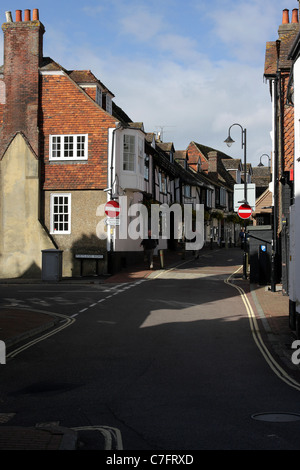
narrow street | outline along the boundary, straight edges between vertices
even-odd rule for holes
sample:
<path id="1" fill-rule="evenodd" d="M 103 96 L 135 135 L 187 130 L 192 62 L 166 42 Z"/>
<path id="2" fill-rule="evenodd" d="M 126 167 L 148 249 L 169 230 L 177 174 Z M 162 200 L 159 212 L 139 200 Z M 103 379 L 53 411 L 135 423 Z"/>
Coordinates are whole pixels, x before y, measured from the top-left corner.
<path id="1" fill-rule="evenodd" d="M 276 375 L 254 341 L 248 312 L 239 289 L 234 284 L 242 286 L 241 276 L 234 275 L 240 269 L 241 251 L 236 249 L 201 252 L 198 260 L 184 260 L 175 268 L 153 272 L 149 278 L 122 284 L 57 286 L 57 293 L 53 293 L 53 285 L 33 285 L 1 286 L 1 308 L 13 302 L 28 306 L 34 302 L 44 302 L 44 310 L 55 311 L 74 320 L 70 326 L 22 351 L 10 359 L 1 370 L 0 413 L 12 413 L 11 425 L 33 426 L 37 423 L 58 422 L 63 426 L 79 430 L 83 450 L 100 449 L 103 444 L 94 430 L 105 427 L 116 430 L 119 446 L 124 450 L 182 451 L 205 450 L 299 450 L 299 420 L 287 422 L 276 422 L 254 419 L 260 413 L 300 413 L 299 391 L 282 380 Z"/>

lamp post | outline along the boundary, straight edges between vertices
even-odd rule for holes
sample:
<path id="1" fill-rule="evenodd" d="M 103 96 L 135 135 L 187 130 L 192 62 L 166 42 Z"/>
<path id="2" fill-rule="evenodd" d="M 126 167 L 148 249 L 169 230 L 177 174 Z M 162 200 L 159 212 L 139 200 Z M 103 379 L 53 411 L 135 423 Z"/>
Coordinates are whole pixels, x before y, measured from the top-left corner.
<path id="1" fill-rule="evenodd" d="M 264 166 L 261 160 L 263 156 L 267 156 L 268 158 L 268 166 L 270 169 L 270 163 L 271 159 L 269 155 L 265 154 L 263 154 L 262 156 L 261 154 L 260 160 L 260 164 L 259 162 L 258 167 L 260 167 Z"/>
<path id="2" fill-rule="evenodd" d="M 275 261 L 276 255 L 276 218 L 275 203 L 271 206 L 267 207 L 272 209 L 273 228 L 272 226 L 272 228 L 273 236 L 272 234 L 271 257 L 271 270 L 270 275 L 271 291 L 274 292 L 276 291 L 276 259 Z M 266 154 L 262 154 L 260 158 L 260 162 L 257 167 L 261 167 L 264 166 L 261 161 L 261 160 L 263 156 L 267 156 L 268 158 L 268 166 L 271 173 L 271 163 L 270 165 L 271 160 L 270 156 Z"/>
<path id="3" fill-rule="evenodd" d="M 224 142 L 225 142 L 229 148 L 235 141 L 231 138 L 230 131 L 233 126 L 239 126 L 241 129 L 241 145 L 244 152 L 244 200 L 238 202 L 249 205 L 247 198 L 247 154 L 246 149 L 247 135 L 247 130 L 237 123 L 233 123 L 229 128 L 228 132 L 228 136 Z M 244 223 L 244 242 L 243 265 L 243 279 L 247 279 L 247 256 L 246 233 L 246 220 Z"/>

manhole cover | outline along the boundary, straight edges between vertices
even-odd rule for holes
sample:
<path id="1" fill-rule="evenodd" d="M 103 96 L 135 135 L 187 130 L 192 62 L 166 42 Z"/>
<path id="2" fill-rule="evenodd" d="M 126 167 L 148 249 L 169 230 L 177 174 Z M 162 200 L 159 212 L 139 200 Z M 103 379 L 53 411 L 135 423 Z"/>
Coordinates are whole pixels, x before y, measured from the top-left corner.
<path id="1" fill-rule="evenodd" d="M 259 421 L 276 422 L 291 422 L 300 420 L 300 414 L 294 413 L 285 413 L 281 412 L 277 413 L 272 413 L 268 412 L 270 413 L 259 413 L 252 415 L 252 418 Z"/>

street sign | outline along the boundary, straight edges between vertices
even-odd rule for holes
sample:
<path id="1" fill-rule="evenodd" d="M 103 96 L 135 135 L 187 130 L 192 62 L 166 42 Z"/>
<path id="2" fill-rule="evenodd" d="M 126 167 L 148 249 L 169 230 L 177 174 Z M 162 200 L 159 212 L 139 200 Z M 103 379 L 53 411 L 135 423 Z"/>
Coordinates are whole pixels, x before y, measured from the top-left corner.
<path id="1" fill-rule="evenodd" d="M 106 219 L 105 223 L 107 224 L 105 225 L 115 226 L 120 225 L 120 219 L 118 218 L 108 218 L 109 219 Z"/>
<path id="2" fill-rule="evenodd" d="M 106 203 L 105 208 L 105 214 L 109 217 L 110 217 L 114 218 L 119 216 L 120 212 L 120 207 L 118 202 L 116 201 L 110 201 Z"/>
<path id="3" fill-rule="evenodd" d="M 244 184 L 235 184 L 234 187 L 234 211 L 237 212 L 240 205 L 245 201 L 244 188 Z M 256 185 L 253 183 L 248 183 L 247 186 L 247 202 L 254 212 L 255 211 L 256 199 Z"/>
<path id="4" fill-rule="evenodd" d="M 238 214 L 240 218 L 244 219 L 248 219 L 252 214 L 252 209 L 249 205 L 245 204 L 242 204 L 238 209 Z"/>

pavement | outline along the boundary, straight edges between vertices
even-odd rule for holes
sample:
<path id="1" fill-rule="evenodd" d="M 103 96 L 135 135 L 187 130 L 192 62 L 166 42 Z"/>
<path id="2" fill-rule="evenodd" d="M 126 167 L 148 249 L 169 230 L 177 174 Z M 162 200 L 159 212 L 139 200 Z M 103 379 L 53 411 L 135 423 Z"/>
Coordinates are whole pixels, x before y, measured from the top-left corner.
<path id="1" fill-rule="evenodd" d="M 291 345 L 296 338 L 295 334 L 289 329 L 289 297 L 283 294 L 281 285 L 276 285 L 276 292 L 272 292 L 269 286 L 253 285 L 247 280 L 243 280 L 241 275 L 235 275 L 233 282 L 240 286 L 246 294 L 251 304 L 263 338 L 272 354 L 285 370 L 300 383 L 300 368 L 292 364 L 291 357 L 292 352 Z M 45 423 L 30 427 L 11 426 L 10 422 L 14 417 L 7 414 L 2 414 L 0 409 L 0 450 L 76 450 L 80 448 L 77 434 L 74 430 L 62 427 L 59 423 Z M 32 337 L 52 328 L 58 320 L 52 316 L 27 309 L 9 308 L 0 308 L 0 340 L 5 342 L 6 352 Z M 69 279 L 63 279 L 58 282 L 67 283 L 114 283 L 133 282 L 139 279 L 150 277 L 161 269 L 167 269 L 180 264 L 192 257 L 192 253 L 177 253 L 165 253 L 163 268 L 158 257 L 154 260 L 154 266 L 152 270 L 146 269 L 144 265 L 135 265 L 109 277 Z M 21 279 L 1 280 L 0 283 L 24 283 L 39 282 Z"/>

